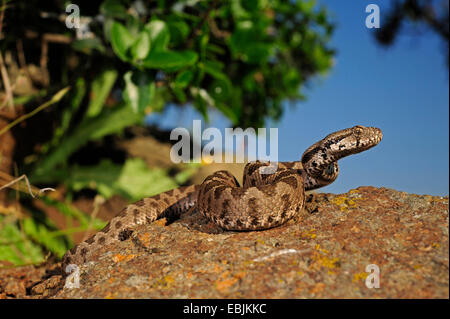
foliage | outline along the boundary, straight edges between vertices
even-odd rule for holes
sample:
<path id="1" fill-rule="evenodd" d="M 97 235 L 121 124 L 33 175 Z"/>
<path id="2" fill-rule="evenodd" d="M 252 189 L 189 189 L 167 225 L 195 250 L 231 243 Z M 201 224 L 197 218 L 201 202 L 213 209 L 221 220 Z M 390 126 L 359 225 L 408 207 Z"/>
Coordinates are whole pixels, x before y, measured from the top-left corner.
<path id="1" fill-rule="evenodd" d="M 378 42 L 382 45 L 388 46 L 393 44 L 400 30 L 405 27 L 406 22 L 412 22 L 416 26 L 420 24 L 424 25 L 443 39 L 443 43 L 446 45 L 447 65 L 449 61 L 448 49 L 449 33 L 449 11 L 448 0 L 437 1 L 421 0 L 395 0 L 391 9 L 384 15 L 381 27 L 375 35 Z"/>
<path id="2" fill-rule="evenodd" d="M 47 250 L 59 257 L 71 245 L 70 233 L 91 228 L 99 229 L 105 224 L 72 206 L 72 196 L 87 188 L 107 199 L 114 195 L 119 195 L 131 201 L 156 194 L 187 182 L 195 170 L 194 166 L 186 165 L 175 175 L 165 169 L 147 168 L 142 160 L 134 158 L 119 161 L 103 156 L 88 159 L 89 164 L 77 162 L 75 155 L 89 143 L 100 143 L 110 136 L 122 136 L 127 127 L 142 124 L 146 115 L 152 112 L 161 112 L 168 103 L 196 108 L 207 121 L 209 112 L 220 112 L 236 127 L 261 127 L 268 118 L 279 119 L 283 110 L 283 102 L 290 99 L 304 99 L 301 89 L 313 75 L 326 73 L 332 65 L 334 51 L 327 45 L 333 30 L 326 8 L 317 6 L 315 1 L 249 0 L 218 1 L 214 0 L 165 1 L 95 0 L 77 2 L 82 16 L 79 29 L 66 28 L 65 19 L 72 19 L 73 15 L 66 15 L 66 2 L 14 1 L 8 2 L 3 24 L 2 52 L 13 52 L 17 60 L 21 60 L 17 40 L 22 41 L 27 64 L 37 66 L 42 77 L 25 93 L 15 93 L 14 102 L 32 108 L 54 93 L 70 85 L 70 90 L 58 104 L 28 119 L 23 127 L 15 127 L 13 133 L 21 145 L 16 160 L 20 173 L 26 173 L 34 185 L 64 185 L 64 201 L 46 197 L 41 198 L 45 205 L 54 207 L 66 216 L 69 226 L 76 221 L 81 225 L 60 231 L 45 216 L 38 219 L 39 210 L 27 201 L 21 202 L 29 211 L 29 217 L 0 223 L 0 260 L 5 258 L 17 264 L 42 261 Z M 27 251 L 31 254 L 25 258 L 18 258 Z M 21 244 L 11 246 L 11 240 Z M 47 51 L 43 49 L 45 39 L 47 47 Z"/>

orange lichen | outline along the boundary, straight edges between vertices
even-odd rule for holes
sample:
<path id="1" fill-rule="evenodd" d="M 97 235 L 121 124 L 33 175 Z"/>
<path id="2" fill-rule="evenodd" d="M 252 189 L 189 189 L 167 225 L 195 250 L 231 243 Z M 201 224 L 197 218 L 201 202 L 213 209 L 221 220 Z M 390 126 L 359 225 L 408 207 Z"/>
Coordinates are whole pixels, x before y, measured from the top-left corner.
<path id="1" fill-rule="evenodd" d="M 317 283 L 310 291 L 311 294 L 316 294 L 322 292 L 325 288 L 325 284 L 323 283 Z"/>
<path id="2" fill-rule="evenodd" d="M 136 256 L 135 254 L 123 255 L 119 254 L 115 254 L 112 258 L 114 262 L 118 262 L 127 261 L 134 259 Z"/>
<path id="3" fill-rule="evenodd" d="M 223 268 L 223 267 L 216 264 L 215 264 L 213 269 L 211 270 L 215 273 L 219 273 L 222 272 Z"/>
<path id="4" fill-rule="evenodd" d="M 145 233 L 141 235 L 140 234 L 139 239 L 144 246 L 148 247 L 150 243 L 150 235 L 149 233 Z"/>
<path id="5" fill-rule="evenodd" d="M 160 219 L 155 221 L 154 223 L 159 226 L 165 226 L 167 222 L 166 218 L 162 218 Z"/>
<path id="6" fill-rule="evenodd" d="M 237 278 L 230 278 L 228 279 L 223 280 L 219 281 L 216 281 L 216 289 L 223 293 L 227 292 L 229 288 L 235 284 L 239 279 Z"/>
<path id="7" fill-rule="evenodd" d="M 229 275 L 232 273 L 229 271 L 224 271 L 226 272 L 222 273 L 220 277 L 221 279 L 215 282 L 216 289 L 222 293 L 226 293 L 229 289 L 231 287 L 235 284 L 246 275 L 246 271 L 241 271 L 233 275 Z"/>

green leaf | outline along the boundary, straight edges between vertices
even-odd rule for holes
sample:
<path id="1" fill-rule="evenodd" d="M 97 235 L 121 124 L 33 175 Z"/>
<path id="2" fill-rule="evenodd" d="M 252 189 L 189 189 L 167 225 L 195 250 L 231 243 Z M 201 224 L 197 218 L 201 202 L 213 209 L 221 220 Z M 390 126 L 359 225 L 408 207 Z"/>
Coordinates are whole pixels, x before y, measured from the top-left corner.
<path id="1" fill-rule="evenodd" d="M 239 115 L 236 109 L 230 108 L 230 106 L 220 103 L 216 103 L 216 108 L 223 113 L 226 117 L 230 119 L 233 124 L 237 123 L 239 119 Z"/>
<path id="2" fill-rule="evenodd" d="M 209 86 L 208 90 L 213 98 L 218 101 L 223 101 L 228 98 L 232 90 L 232 85 L 230 80 L 226 74 L 221 71 L 222 64 L 216 61 L 206 61 L 201 64 L 199 62 L 199 67 L 203 69 L 205 73 L 209 74 L 211 76 L 215 79 Z"/>
<path id="3" fill-rule="evenodd" d="M 122 105 L 111 110 L 107 109 L 94 118 L 87 118 L 74 130 L 72 134 L 65 138 L 56 148 L 40 161 L 36 165 L 29 177 L 31 182 L 34 183 L 38 181 L 43 182 L 50 182 L 58 175 L 60 170 L 54 170 L 56 165 L 65 163 L 68 157 L 88 141 L 100 139 L 104 136 L 122 131 L 125 127 L 142 122 L 144 115 L 141 113 L 133 113 L 127 105 Z"/>
<path id="4" fill-rule="evenodd" d="M 300 10 L 301 11 L 305 13 L 303 14 L 312 14 L 315 6 L 316 4 L 316 0 L 311 0 L 307 1 L 299 1 L 298 0 L 297 5 Z"/>
<path id="5" fill-rule="evenodd" d="M 216 101 L 225 101 L 229 96 L 231 92 L 231 85 L 228 81 L 220 80 L 214 80 L 210 86 L 209 90 L 211 95 L 214 99 Z"/>
<path id="6" fill-rule="evenodd" d="M 185 67 L 192 65 L 197 61 L 198 56 L 196 52 L 188 50 L 183 51 L 167 51 L 163 52 L 155 51 L 151 51 L 147 58 L 143 61 L 142 65 L 147 68 L 156 69 L 170 69 L 170 71 L 174 71 L 179 69 Z"/>
<path id="7" fill-rule="evenodd" d="M 194 75 L 192 71 L 190 70 L 186 70 L 181 72 L 177 75 L 177 76 L 174 83 L 179 88 L 186 88 L 193 78 Z"/>
<path id="8" fill-rule="evenodd" d="M 22 224 L 24 233 L 36 242 L 45 247 L 49 251 L 53 253 L 60 259 L 69 248 L 66 242 L 63 237 L 57 237 L 51 236 L 52 231 L 48 226 L 35 220 L 31 218 L 24 219 Z"/>
<path id="9" fill-rule="evenodd" d="M 151 103 L 150 108 L 152 112 L 162 112 L 167 103 L 168 100 L 170 96 L 170 92 L 169 87 L 163 86 L 159 86 L 155 88 L 155 95 Z"/>
<path id="10" fill-rule="evenodd" d="M 144 31 L 140 32 L 138 37 L 136 41 L 134 43 L 131 48 L 131 55 L 134 59 L 135 60 L 139 60 L 143 59 L 147 56 L 150 51 L 150 37 L 148 32 L 144 30 Z"/>
<path id="11" fill-rule="evenodd" d="M 90 215 L 76 208 L 69 203 L 53 199 L 48 196 L 42 196 L 41 199 L 46 205 L 54 207 L 60 212 L 64 215 L 70 218 L 76 219 L 81 224 L 81 228 L 86 229 L 91 226 L 95 229 L 102 229 L 106 224 L 103 220 L 96 218 L 92 219 Z M 68 177 L 71 173 L 69 171 Z"/>
<path id="12" fill-rule="evenodd" d="M 175 178 L 175 181 L 179 184 L 183 184 L 189 181 L 189 180 L 194 174 L 198 172 L 198 168 L 199 168 L 201 164 L 199 163 L 185 163 L 184 166 L 183 170 L 176 174 L 174 178 Z"/>
<path id="13" fill-rule="evenodd" d="M 190 32 L 190 29 L 188 24 L 184 21 L 180 19 L 178 20 L 172 19 L 167 20 L 167 24 L 169 31 L 170 37 L 170 41 L 174 46 L 181 44 L 186 41 L 187 38 Z"/>
<path id="14" fill-rule="evenodd" d="M 136 200 L 155 195 L 168 190 L 178 187 L 177 183 L 172 178 L 168 176 L 165 170 L 157 168 L 149 169 L 143 160 L 139 158 L 127 159 L 120 176 L 116 182 L 117 187 L 118 187 L 129 195 L 132 200 Z"/>
<path id="15" fill-rule="evenodd" d="M 87 54 L 91 54 L 93 50 L 96 50 L 103 54 L 104 52 L 105 54 L 105 48 L 100 40 L 96 36 L 95 38 L 83 39 L 73 41 L 71 45 L 74 49 L 82 52 Z"/>
<path id="16" fill-rule="evenodd" d="M 111 41 L 112 47 L 114 51 L 119 58 L 124 61 L 130 61 L 129 51 L 130 47 L 131 47 L 135 40 L 127 28 L 118 22 L 115 21 L 111 28 Z"/>
<path id="17" fill-rule="evenodd" d="M 200 88 L 192 87 L 191 89 L 191 93 L 195 98 L 194 102 L 194 106 L 202 115 L 205 119 L 206 122 L 209 122 L 209 118 L 207 110 L 207 106 L 210 105 L 214 106 L 215 105 L 214 101 L 210 96 L 206 90 Z"/>
<path id="18" fill-rule="evenodd" d="M 230 46 L 235 57 L 247 63 L 256 64 L 262 63 L 266 62 L 272 53 L 274 43 L 266 42 L 262 34 L 257 28 L 244 25 L 243 27 L 239 28 L 231 35 L 230 40 Z"/>
<path id="19" fill-rule="evenodd" d="M 142 30 L 143 30 L 144 25 L 139 17 L 138 17 L 134 15 L 128 15 L 126 19 L 126 24 L 125 24 L 128 31 L 132 36 L 134 40 L 133 42 L 136 40 L 141 31 Z"/>
<path id="20" fill-rule="evenodd" d="M 120 0 L 106 0 L 101 4 L 100 9 L 100 13 L 101 13 L 107 16 L 117 18 L 126 18 L 127 16 L 127 11 L 126 9 L 123 5 Z"/>
<path id="21" fill-rule="evenodd" d="M 258 10 L 260 5 L 260 1 L 258 0 L 244 0 L 246 1 L 241 1 L 241 4 L 243 8 L 247 11 L 252 12 L 254 12 Z"/>
<path id="22" fill-rule="evenodd" d="M 0 261 L 8 261 L 16 265 L 22 265 L 31 263 L 36 264 L 42 262 L 44 258 L 41 248 L 24 235 L 16 221 L 7 219 L 0 215 Z"/>
<path id="23" fill-rule="evenodd" d="M 209 74 L 218 79 L 224 79 L 228 77 L 222 72 L 222 70 L 224 67 L 223 63 L 221 63 L 218 61 L 206 61 L 200 66 L 204 68 L 205 72 Z"/>
<path id="24" fill-rule="evenodd" d="M 170 34 L 165 22 L 160 20 L 153 20 L 147 24 L 144 28 L 149 32 L 151 43 L 152 51 L 166 51 L 167 47 L 170 40 Z"/>
<path id="25" fill-rule="evenodd" d="M 111 33 L 112 27 L 114 23 L 115 22 L 113 18 L 109 17 L 106 17 L 104 22 L 103 25 L 103 31 L 105 39 L 109 42 L 111 42 Z"/>
<path id="26" fill-rule="evenodd" d="M 139 113 L 144 111 L 146 107 L 150 104 L 155 94 L 155 85 L 148 73 L 142 72 L 137 71 L 137 72 L 128 71 L 124 76 L 125 84 L 124 97 L 125 101 L 129 104 L 135 113 Z"/>
<path id="27" fill-rule="evenodd" d="M 63 110 L 61 118 L 60 127 L 55 128 L 53 136 L 51 140 L 47 143 L 43 144 L 41 149 L 41 153 L 45 154 L 52 147 L 58 145 L 61 139 L 67 131 L 69 129 L 70 123 L 73 118 L 74 113 L 78 110 L 84 97 L 86 93 L 86 85 L 85 81 L 81 76 L 76 79 L 75 85 L 71 93 L 69 98 L 69 102 Z"/>
<path id="28" fill-rule="evenodd" d="M 250 17 L 249 16 L 245 9 L 243 8 L 241 4 L 244 1 L 238 0 L 234 0 L 232 1 L 231 2 L 231 11 L 233 15 L 234 19 L 238 21 L 242 19 L 246 19 Z"/>
<path id="29" fill-rule="evenodd" d="M 172 88 L 174 94 L 180 103 L 186 103 L 187 101 L 187 97 L 185 93 L 184 94 L 184 90 L 175 85 L 173 85 Z"/>
<path id="30" fill-rule="evenodd" d="M 114 184 L 120 175 L 122 169 L 121 166 L 114 164 L 109 160 L 102 160 L 97 166 L 83 166 L 75 165 L 70 168 L 69 175 L 64 181 L 67 188 L 75 191 L 79 191 L 86 188 L 96 190 L 107 199 L 111 197 L 115 194 L 125 196 L 128 194 L 118 191 Z"/>
<path id="31" fill-rule="evenodd" d="M 117 78 L 118 72 L 114 69 L 106 69 L 98 76 L 93 80 L 92 85 L 90 96 L 90 103 L 89 103 L 86 115 L 89 117 L 95 117 L 100 113 L 105 102 Z"/>
<path id="32" fill-rule="evenodd" d="M 118 194 L 131 200 L 137 200 L 163 192 L 177 187 L 178 185 L 173 178 L 170 177 L 165 170 L 158 168 L 149 169 L 143 160 L 139 158 L 131 158 L 126 160 L 124 166 L 115 164 L 108 160 L 102 160 L 98 165 L 85 167 L 76 165 L 70 168 L 70 177 L 66 179 L 66 187 L 75 191 L 87 188 L 96 190 L 107 199 L 116 194 Z"/>

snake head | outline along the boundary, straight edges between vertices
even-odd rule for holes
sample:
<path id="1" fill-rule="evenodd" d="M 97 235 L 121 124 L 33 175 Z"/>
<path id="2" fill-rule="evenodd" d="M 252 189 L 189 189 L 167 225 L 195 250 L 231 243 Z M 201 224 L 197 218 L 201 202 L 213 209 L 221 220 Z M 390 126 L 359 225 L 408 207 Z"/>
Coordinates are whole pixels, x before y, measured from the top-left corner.
<path id="1" fill-rule="evenodd" d="M 304 167 L 309 169 L 312 174 L 322 173 L 323 169 L 326 169 L 328 165 L 346 156 L 359 153 L 369 149 L 375 146 L 381 141 L 383 136 L 382 132 L 379 128 L 356 125 L 356 126 L 338 131 L 330 134 L 320 141 L 309 147 L 304 153 L 302 157 L 302 162 Z"/>
<path id="2" fill-rule="evenodd" d="M 311 146 L 303 153 L 301 161 L 307 175 L 311 178 L 315 179 L 316 183 L 316 188 L 326 185 L 332 182 L 337 178 L 339 171 L 337 161 L 347 156 L 365 151 L 377 145 L 383 138 L 382 132 L 379 128 L 356 125 L 356 126 L 338 131 L 327 136 L 323 139 L 317 142 Z"/>
<path id="3" fill-rule="evenodd" d="M 345 138 L 341 141 L 347 145 L 357 153 L 364 151 L 373 147 L 377 145 L 381 141 L 383 136 L 382 132 L 379 128 L 373 127 L 366 127 L 359 125 L 357 125 L 349 129 L 351 133 Z"/>
<path id="4" fill-rule="evenodd" d="M 336 160 L 349 155 L 359 153 L 375 146 L 381 141 L 383 135 L 381 129 L 374 127 L 368 127 L 357 125 L 356 126 L 333 133 L 324 138 L 320 143 L 324 150 L 328 149 L 329 154 Z"/>

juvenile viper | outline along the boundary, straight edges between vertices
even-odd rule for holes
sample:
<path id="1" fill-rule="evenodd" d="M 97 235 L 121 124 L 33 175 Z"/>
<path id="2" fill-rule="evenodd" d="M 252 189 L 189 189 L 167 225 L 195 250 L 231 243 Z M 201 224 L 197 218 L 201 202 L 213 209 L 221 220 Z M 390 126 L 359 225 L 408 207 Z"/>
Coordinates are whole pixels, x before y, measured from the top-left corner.
<path id="1" fill-rule="evenodd" d="M 63 258 L 63 270 L 69 264 L 82 264 L 89 260 L 92 253 L 100 247 L 115 241 L 122 241 L 130 237 L 133 226 L 152 222 L 163 217 L 176 218 L 194 206 L 205 216 L 226 230 L 259 230 L 279 226 L 297 214 L 304 205 L 305 191 L 318 188 L 332 183 L 338 176 L 338 160 L 346 156 L 364 151 L 378 144 L 382 138 L 382 132 L 379 128 L 359 126 L 346 129 L 330 134 L 307 149 L 302 156 L 301 161 L 285 162 L 278 163 L 278 170 L 272 174 L 261 174 L 259 168 L 269 164 L 258 162 L 249 163 L 245 166 L 243 178 L 243 187 L 239 187 L 237 180 L 227 171 L 218 171 L 206 178 L 202 184 L 177 188 L 149 198 L 145 198 L 124 208 L 119 214 L 110 221 L 104 229 L 68 251 Z"/>

